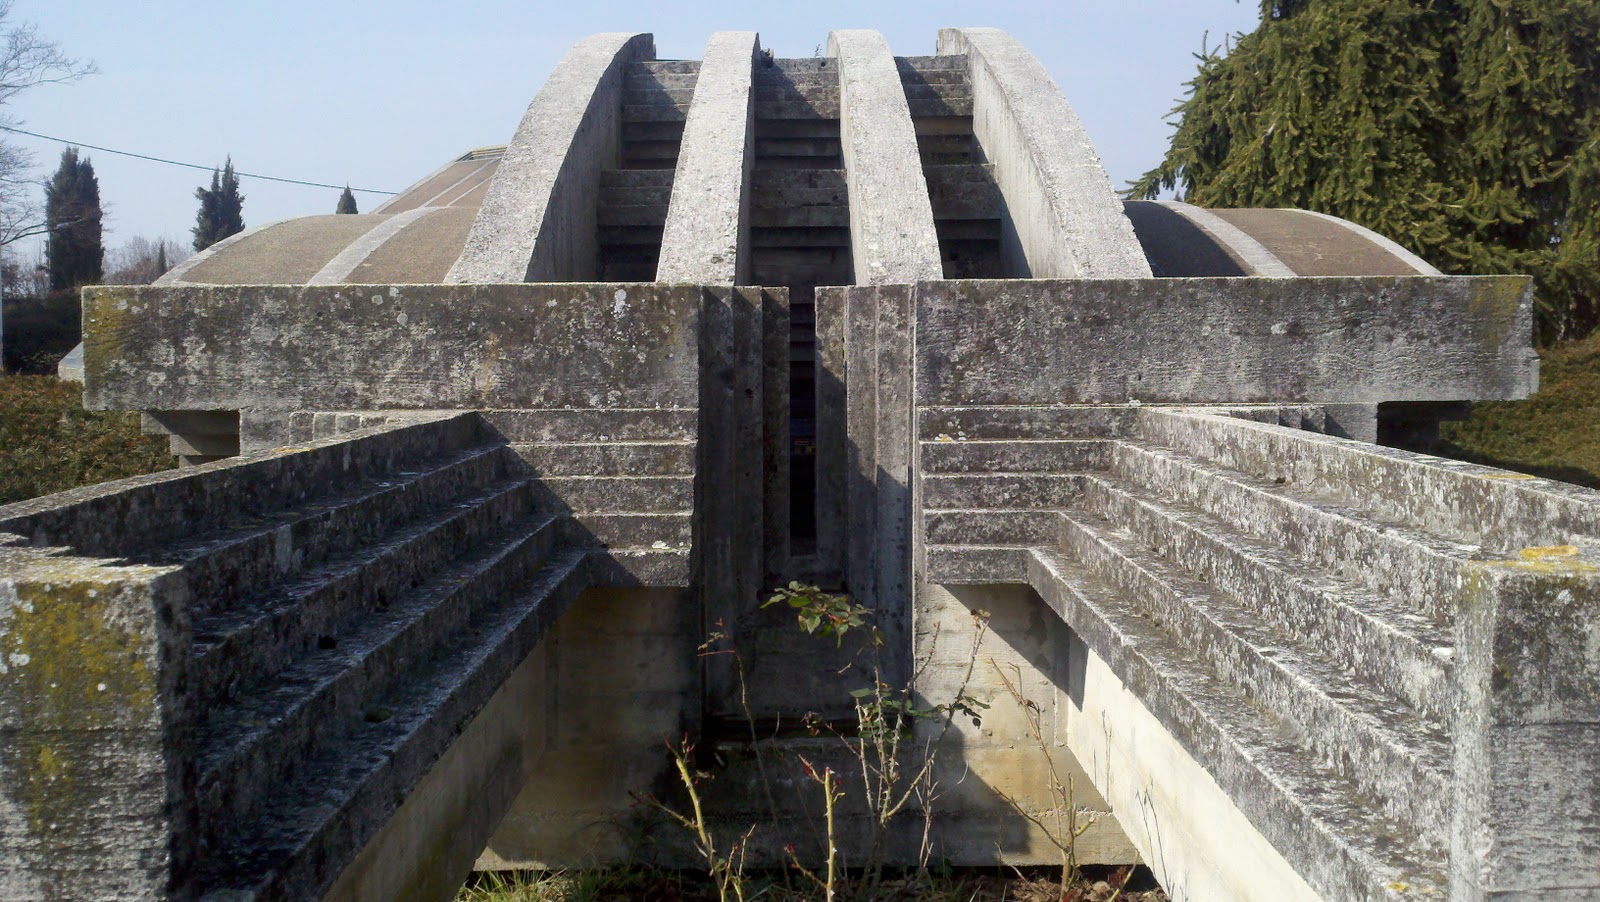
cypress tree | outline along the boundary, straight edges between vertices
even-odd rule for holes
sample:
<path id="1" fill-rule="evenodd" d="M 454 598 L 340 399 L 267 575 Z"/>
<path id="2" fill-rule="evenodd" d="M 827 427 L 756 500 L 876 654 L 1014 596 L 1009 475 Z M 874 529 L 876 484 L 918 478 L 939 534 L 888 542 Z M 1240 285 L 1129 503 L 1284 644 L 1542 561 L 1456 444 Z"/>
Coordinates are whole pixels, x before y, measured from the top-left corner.
<path id="1" fill-rule="evenodd" d="M 78 148 L 68 147 L 63 152 L 60 165 L 46 187 L 47 261 L 50 288 L 54 291 L 67 290 L 99 282 L 103 275 L 102 214 L 97 180 L 90 160 L 79 157 Z"/>
<path id="2" fill-rule="evenodd" d="M 338 214 L 355 214 L 359 212 L 356 201 L 348 185 L 344 189 L 339 199 L 335 213 Z"/>
<path id="3" fill-rule="evenodd" d="M 214 169 L 210 187 L 196 189 L 196 196 L 200 203 L 195 226 L 192 231 L 194 236 L 193 246 L 196 251 L 201 251 L 219 241 L 243 230 L 242 205 L 244 198 L 239 191 L 239 183 L 229 156 L 222 171 Z"/>
<path id="4" fill-rule="evenodd" d="M 1600 40 L 1600 0 L 1264 0 L 1260 26 L 1225 50 L 1203 48 L 1168 151 L 1160 164 L 1135 182 L 1128 193 L 1149 198 L 1176 186 L 1191 203 L 1213 207 L 1294 206 L 1341 216 L 1388 235 L 1448 273 L 1531 273 L 1538 284 L 1540 338 L 1581 337 L 1600 323 Z"/>

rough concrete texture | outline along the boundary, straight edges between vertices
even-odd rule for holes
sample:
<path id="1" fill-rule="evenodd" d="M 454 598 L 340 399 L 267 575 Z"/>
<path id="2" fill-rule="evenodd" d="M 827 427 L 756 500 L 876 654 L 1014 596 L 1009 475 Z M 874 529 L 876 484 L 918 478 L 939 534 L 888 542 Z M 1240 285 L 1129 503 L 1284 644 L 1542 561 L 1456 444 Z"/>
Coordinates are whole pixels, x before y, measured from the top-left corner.
<path id="1" fill-rule="evenodd" d="M 285 220 L 247 228 L 212 245 L 174 266 L 156 280 L 152 285 L 161 286 L 183 284 L 188 273 L 221 253 L 261 232 L 291 220 Z"/>
<path id="2" fill-rule="evenodd" d="M 1393 243 L 1381 244 L 1372 240 L 1369 232 L 1348 227 L 1337 218 L 1310 216 L 1296 210 L 1272 209 L 1220 209 L 1210 211 L 1212 215 L 1232 224 L 1261 244 L 1300 276 L 1328 276 L 1358 273 L 1376 275 L 1409 276 L 1418 272 L 1413 263 L 1392 253 Z"/>
<path id="3" fill-rule="evenodd" d="M 176 288 L 85 288 L 86 403 L 95 409 L 302 409 L 558 407 L 601 408 L 697 407 L 697 353 L 699 310 L 710 295 L 693 286 L 564 284 L 560 285 Z"/>
<path id="4" fill-rule="evenodd" d="M 317 285 L 336 284 L 350 281 L 350 276 L 371 254 L 401 231 L 423 216 L 436 212 L 436 208 L 417 208 L 390 216 L 343 248 L 326 264 L 307 280 L 307 284 Z M 273 283 L 285 281 L 281 279 L 272 279 Z"/>
<path id="5" fill-rule="evenodd" d="M 476 210 L 469 206 L 433 210 L 429 215 L 414 221 L 373 249 L 344 281 L 355 284 L 440 283 L 461 251 L 476 215 Z"/>
<path id="6" fill-rule="evenodd" d="M 180 279 L 165 284 L 296 284 L 306 283 L 344 248 L 384 222 L 386 217 L 374 214 L 343 215 L 330 214 L 288 220 L 232 243 L 183 273 Z"/>
<path id="7" fill-rule="evenodd" d="M 1410 277 L 1301 280 L 1019 281 L 925 283 L 917 288 L 918 401 L 925 405 L 1156 402 L 1360 402 L 1526 397 L 1537 387 L 1537 359 L 1531 348 L 1531 293 L 1525 277 Z M 1181 356 L 1162 351 L 1183 347 Z"/>
<path id="8" fill-rule="evenodd" d="M 868 285 L 908 283 L 943 277 L 940 249 L 911 115 L 895 58 L 882 35 L 874 31 L 844 30 L 829 32 L 828 54 L 838 62 L 841 140 L 849 200 L 848 206 L 855 284 Z"/>
<path id="9" fill-rule="evenodd" d="M 754 32 L 716 32 L 706 46 L 679 151 L 656 275 L 657 281 L 708 284 L 749 284 L 749 237 L 750 175 L 754 162 L 753 73 L 760 42 Z"/>
<path id="10" fill-rule="evenodd" d="M 1230 255 L 1241 261 L 1248 275 L 1271 278 L 1290 278 L 1298 275 L 1263 245 L 1227 220 L 1205 209 L 1173 200 L 1158 203 L 1191 222 L 1227 249 Z M 1370 274 L 1348 272 L 1343 274 Z"/>
<path id="11" fill-rule="evenodd" d="M 1395 257 L 1405 262 L 1419 275 L 1442 275 L 1438 269 L 1392 240 L 1354 222 L 1315 211 L 1286 209 L 1285 211 L 1326 220 L 1358 235 L 1379 246 Z"/>
<path id="12" fill-rule="evenodd" d="M 653 40 L 649 34 L 605 33 L 588 37 L 573 47 L 546 81 L 525 114 L 489 187 L 462 254 L 444 280 L 451 283 L 504 283 L 591 279 L 595 261 L 595 209 L 601 171 L 616 164 L 623 67 L 630 62 L 654 58 Z"/>
<path id="13" fill-rule="evenodd" d="M 973 127 L 987 160 L 995 165 L 995 176 L 1010 212 L 1007 234 L 1011 273 L 1039 278 L 1149 278 L 1150 269 L 1093 146 L 1076 115 L 1044 67 L 1019 42 L 998 28 L 940 29 L 938 51 L 942 55 L 965 55 L 969 61 L 973 100 Z"/>

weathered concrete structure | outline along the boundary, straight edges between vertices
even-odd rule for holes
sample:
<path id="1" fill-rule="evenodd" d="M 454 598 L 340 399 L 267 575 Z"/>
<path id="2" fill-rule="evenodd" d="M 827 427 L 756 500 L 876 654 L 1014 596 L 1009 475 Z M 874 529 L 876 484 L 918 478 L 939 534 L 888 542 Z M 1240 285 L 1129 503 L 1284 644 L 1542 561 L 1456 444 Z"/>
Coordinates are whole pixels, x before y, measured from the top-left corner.
<path id="1" fill-rule="evenodd" d="M 808 712 L 840 724 L 869 672 L 850 646 L 819 645 L 761 600 L 791 578 L 847 591 L 877 611 L 883 676 L 937 705 L 966 689 L 994 707 L 940 738 L 933 853 L 955 864 L 1049 862 L 1050 782 L 1075 779 L 1079 805 L 1102 815 L 1080 841 L 1080 861 L 1146 860 L 1176 899 L 1477 899 L 1600 894 L 1600 495 L 1565 485 L 1379 447 L 1380 432 L 1425 426 L 1461 400 L 1525 397 L 1538 385 L 1526 278 L 1449 277 L 1352 224 L 1293 210 L 1218 210 L 1116 200 L 1078 122 L 1038 62 L 1003 32 L 943 31 L 936 57 L 895 57 L 876 33 L 834 32 L 822 59 L 772 60 L 750 32 L 712 35 L 702 62 L 656 60 L 649 35 L 601 34 L 577 44 L 533 102 L 509 146 L 467 153 L 371 215 L 298 219 L 236 236 L 150 287 L 85 290 L 84 396 L 92 407 L 141 410 L 194 467 L 0 508 L 0 827 L 5 897 L 445 898 L 470 867 L 580 866 L 639 856 L 689 866 L 682 836 L 642 820 L 628 793 L 671 790 L 664 740 L 694 736 L 716 778 L 707 811 L 720 831 L 756 826 L 754 858 L 778 864 L 788 841 L 813 854 L 816 798 L 790 756 L 850 766 L 846 744 L 793 731 Z M 893 860 L 915 862 L 922 825 L 915 816 L 887 837 Z M 1008 680 L 1037 706 L 1043 749 L 1003 687 Z M 868 813 L 845 807 L 846 855 L 859 855 Z M 744 661 L 697 653 L 710 631 L 730 635 Z M 970 668 L 974 611 L 988 611 L 990 633 Z"/>

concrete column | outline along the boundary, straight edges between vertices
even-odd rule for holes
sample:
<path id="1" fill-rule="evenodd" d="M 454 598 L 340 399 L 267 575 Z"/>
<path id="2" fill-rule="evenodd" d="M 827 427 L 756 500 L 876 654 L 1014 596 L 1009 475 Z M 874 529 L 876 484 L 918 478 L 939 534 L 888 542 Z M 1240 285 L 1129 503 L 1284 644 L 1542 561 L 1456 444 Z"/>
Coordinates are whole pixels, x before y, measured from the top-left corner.
<path id="1" fill-rule="evenodd" d="M 658 281 L 727 285 L 749 283 L 749 229 L 750 175 L 754 160 L 753 133 L 753 68 L 760 41 L 755 32 L 716 32 L 707 44 L 686 122 L 675 173 L 656 277 Z"/>
<path id="2" fill-rule="evenodd" d="M 630 62 L 654 58 L 653 38 L 650 34 L 602 33 L 581 40 L 562 60 L 529 106 L 499 166 L 461 254 L 444 280 L 449 283 L 501 283 L 592 280 L 597 249 L 596 214 L 601 171 L 615 166 L 619 149 L 620 105 L 624 67 Z"/>
<path id="3" fill-rule="evenodd" d="M 933 215 L 908 104 L 894 57 L 882 35 L 874 31 L 846 30 L 829 33 L 829 55 L 837 60 L 839 75 L 841 143 L 845 162 L 855 283 L 862 285 L 901 284 L 944 277 Z"/>
<path id="4" fill-rule="evenodd" d="M 1009 211 L 1003 248 L 1011 275 L 1039 278 L 1150 278 L 1152 273 L 1085 129 L 1041 63 L 1020 43 L 998 28 L 941 29 L 937 53 L 968 56 L 974 106 L 973 129 L 990 163 Z"/>

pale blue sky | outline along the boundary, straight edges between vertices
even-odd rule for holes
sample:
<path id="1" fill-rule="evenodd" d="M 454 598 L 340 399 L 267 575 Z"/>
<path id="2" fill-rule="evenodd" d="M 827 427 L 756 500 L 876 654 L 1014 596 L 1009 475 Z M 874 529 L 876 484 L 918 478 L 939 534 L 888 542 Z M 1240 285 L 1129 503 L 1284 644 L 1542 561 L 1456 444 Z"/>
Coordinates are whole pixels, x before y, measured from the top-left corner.
<path id="1" fill-rule="evenodd" d="M 508 141 L 528 102 L 564 52 L 582 36 L 604 30 L 652 31 L 660 58 L 699 58 L 712 30 L 752 29 L 780 56 L 810 56 L 832 27 L 882 30 L 897 55 L 931 54 L 940 26 L 987 25 L 1010 30 L 1043 61 L 1083 120 L 1118 188 L 1157 162 L 1170 132 L 1163 119 L 1181 93 L 1206 33 L 1214 45 L 1227 33 L 1253 30 L 1259 6 L 1250 0 L 1067 0 L 1055 3 L 847 2 L 828 0 L 745 4 L 464 1 L 451 5 L 403 0 L 379 3 L 329 0 L 127 2 L 123 0 L 16 0 L 12 19 L 33 21 L 72 54 L 97 61 L 102 73 L 71 87 L 44 86 L 20 99 L 12 110 L 31 131 L 173 159 L 218 165 L 229 153 L 240 170 L 397 192 L 465 149 Z M 193 191 L 209 174 L 90 151 L 107 209 L 107 247 L 115 247 L 133 235 L 188 239 L 196 208 Z M 338 191 L 243 181 L 247 225 L 333 210 Z M 36 154 L 43 176 L 59 159 L 60 145 L 17 137 Z M 377 206 L 379 195 L 359 194 L 363 211 Z"/>

